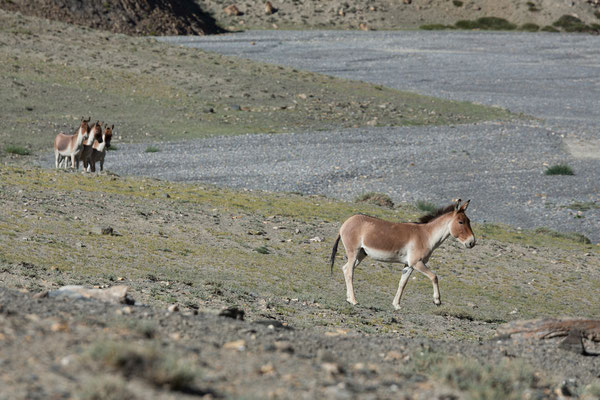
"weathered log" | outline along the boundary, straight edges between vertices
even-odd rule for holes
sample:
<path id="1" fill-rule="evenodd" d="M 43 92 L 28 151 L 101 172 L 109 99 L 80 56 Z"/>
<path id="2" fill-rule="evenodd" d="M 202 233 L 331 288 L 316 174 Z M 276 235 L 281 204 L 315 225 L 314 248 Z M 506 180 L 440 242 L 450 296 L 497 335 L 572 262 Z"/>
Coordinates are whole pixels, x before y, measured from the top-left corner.
<path id="1" fill-rule="evenodd" d="M 573 318 L 565 318 L 557 319 L 549 318 L 547 319 L 521 320 L 507 323 L 500 326 L 497 330 L 498 335 L 503 336 L 508 336 L 516 338 L 524 338 L 547 339 L 558 337 L 568 336 L 572 333 L 576 335 L 579 332 L 580 337 L 600 343 L 600 320 L 581 319 Z"/>

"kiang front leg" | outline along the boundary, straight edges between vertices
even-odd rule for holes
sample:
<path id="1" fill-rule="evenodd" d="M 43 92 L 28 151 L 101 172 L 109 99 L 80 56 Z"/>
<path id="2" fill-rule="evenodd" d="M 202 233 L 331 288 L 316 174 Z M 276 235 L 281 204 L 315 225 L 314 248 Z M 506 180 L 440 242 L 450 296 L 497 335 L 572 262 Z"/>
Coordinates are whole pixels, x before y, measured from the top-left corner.
<path id="1" fill-rule="evenodd" d="M 440 295 L 439 290 L 438 283 L 438 279 L 435 273 L 430 270 L 422 261 L 418 261 L 415 265 L 415 269 L 427 276 L 431 280 L 433 287 L 433 292 L 434 304 L 438 306 L 441 305 Z"/>
<path id="2" fill-rule="evenodd" d="M 402 294 L 410 276 L 414 268 L 406 266 L 402 271 L 402 276 L 400 281 L 399 284 L 398 290 L 393 300 L 393 305 L 396 310 L 400 310 L 400 306 L 399 303 L 402 296 Z"/>

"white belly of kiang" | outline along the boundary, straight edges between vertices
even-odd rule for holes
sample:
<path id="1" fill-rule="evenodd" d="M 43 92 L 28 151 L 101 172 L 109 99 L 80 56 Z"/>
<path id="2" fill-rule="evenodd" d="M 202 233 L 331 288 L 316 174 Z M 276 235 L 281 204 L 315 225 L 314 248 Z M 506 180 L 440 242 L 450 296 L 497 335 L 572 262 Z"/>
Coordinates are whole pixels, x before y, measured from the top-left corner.
<path id="1" fill-rule="evenodd" d="M 397 251 L 385 251 L 367 247 L 363 246 L 364 251 L 368 256 L 377 261 L 396 263 L 406 263 L 406 252 L 401 250 Z"/>

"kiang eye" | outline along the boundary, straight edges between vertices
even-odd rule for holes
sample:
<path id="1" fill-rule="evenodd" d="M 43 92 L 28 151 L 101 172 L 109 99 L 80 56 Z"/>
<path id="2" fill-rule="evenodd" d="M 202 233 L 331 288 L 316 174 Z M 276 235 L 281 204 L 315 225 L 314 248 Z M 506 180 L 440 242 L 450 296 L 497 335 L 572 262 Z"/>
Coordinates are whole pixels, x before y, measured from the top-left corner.
<path id="1" fill-rule="evenodd" d="M 464 222 L 462 221 L 457 222 L 460 224 L 464 224 Z"/>

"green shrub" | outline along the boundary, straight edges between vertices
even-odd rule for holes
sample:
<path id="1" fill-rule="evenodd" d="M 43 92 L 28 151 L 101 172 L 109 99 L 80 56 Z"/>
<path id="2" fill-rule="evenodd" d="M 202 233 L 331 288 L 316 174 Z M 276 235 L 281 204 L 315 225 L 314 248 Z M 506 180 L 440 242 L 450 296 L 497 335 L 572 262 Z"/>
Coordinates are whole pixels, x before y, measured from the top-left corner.
<path id="1" fill-rule="evenodd" d="M 419 29 L 424 30 L 441 30 L 452 29 L 453 27 L 441 24 L 426 24 L 420 26 Z"/>
<path id="2" fill-rule="evenodd" d="M 539 25 L 532 23 L 524 23 L 520 28 L 520 30 L 530 32 L 536 32 L 540 29 Z"/>
<path id="3" fill-rule="evenodd" d="M 574 173 L 571 167 L 565 164 L 558 164 L 550 167 L 546 169 L 545 174 L 548 175 L 574 175 Z"/>
<path id="4" fill-rule="evenodd" d="M 457 0 L 453 0 L 453 2 L 454 6 L 458 7 L 462 7 L 463 5 L 463 1 Z"/>
<path id="5" fill-rule="evenodd" d="M 426 349 L 417 353 L 402 367 L 406 373 L 412 374 L 417 373 L 427 377 L 434 383 L 450 387 L 458 392 L 458 398 L 475 399 L 523 399 L 523 393 L 532 392 L 532 398 L 541 398 L 550 387 L 549 383 L 541 380 L 533 368 L 519 360 L 503 360 L 499 362 L 482 362 L 462 356 L 453 356 L 440 354 Z"/>
<path id="6" fill-rule="evenodd" d="M 106 148 L 108 149 L 106 150 L 111 151 L 116 151 L 120 149 L 116 146 L 111 144 L 111 146 Z"/>
<path id="7" fill-rule="evenodd" d="M 592 28 L 587 26 L 583 21 L 576 17 L 571 15 L 563 15 L 556 21 L 552 25 L 555 27 L 562 28 L 566 32 L 588 32 L 592 30 Z"/>
<path id="8" fill-rule="evenodd" d="M 526 3 L 528 7 L 528 11 L 533 12 L 537 12 L 541 10 L 538 8 L 537 8 L 536 4 L 530 1 Z"/>
<path id="9" fill-rule="evenodd" d="M 553 26 L 548 25 L 541 28 L 541 31 L 545 32 L 556 33 L 560 32 L 559 30 L 553 27 Z"/>
<path id="10" fill-rule="evenodd" d="M 253 249 L 260 254 L 269 254 L 271 253 L 269 249 L 265 246 L 261 246 Z"/>
<path id="11" fill-rule="evenodd" d="M 192 384 L 198 374 L 196 370 L 182 361 L 178 355 L 173 354 L 154 343 L 146 346 L 115 342 L 98 342 L 89 351 L 91 358 L 109 368 L 119 372 L 126 378 L 138 377 L 145 380 L 149 383 L 159 387 L 167 386 L 172 390 L 184 391 L 193 389 Z"/>
<path id="12" fill-rule="evenodd" d="M 139 398 L 127 389 L 125 381 L 121 377 L 106 376 L 101 377 L 95 377 L 86 381 L 76 397 L 81 400 L 133 400 Z"/>
<path id="13" fill-rule="evenodd" d="M 6 145 L 4 149 L 6 153 L 21 155 L 29 155 L 31 154 L 29 150 L 24 147 L 16 145 Z"/>
<path id="14" fill-rule="evenodd" d="M 534 230 L 535 234 L 542 234 L 557 238 L 569 240 L 578 243 L 591 244 L 591 240 L 582 234 L 574 232 L 570 232 L 564 233 L 555 231 L 548 228 L 541 227 Z"/>
<path id="15" fill-rule="evenodd" d="M 438 207 L 434 204 L 430 202 L 423 200 L 418 200 L 415 204 L 417 208 L 418 209 L 422 211 L 430 213 L 436 211 Z"/>
<path id="16" fill-rule="evenodd" d="M 455 26 L 460 29 L 470 29 L 493 30 L 513 30 L 517 28 L 516 25 L 511 23 L 505 19 L 496 17 L 483 17 L 474 21 L 470 20 L 461 20 L 456 23 Z"/>
<path id="17" fill-rule="evenodd" d="M 149 153 L 153 153 L 158 152 L 161 150 L 158 147 L 154 146 L 151 145 L 146 148 L 145 152 Z"/>
<path id="18" fill-rule="evenodd" d="M 354 201 L 357 202 L 362 202 L 366 203 L 373 204 L 383 207 L 393 208 L 394 204 L 390 197 L 386 194 L 378 193 L 374 192 L 370 192 L 365 194 L 357 196 Z"/>

